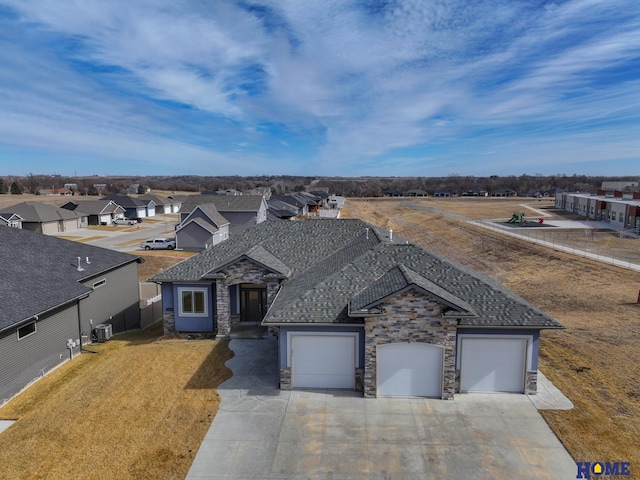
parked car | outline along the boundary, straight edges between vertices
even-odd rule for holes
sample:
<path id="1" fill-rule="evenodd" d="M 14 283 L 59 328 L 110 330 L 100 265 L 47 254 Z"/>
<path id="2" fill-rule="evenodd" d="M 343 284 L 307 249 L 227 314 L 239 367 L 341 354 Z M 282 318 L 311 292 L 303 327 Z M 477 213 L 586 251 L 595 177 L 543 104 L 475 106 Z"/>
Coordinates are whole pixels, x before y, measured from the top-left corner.
<path id="1" fill-rule="evenodd" d="M 171 239 L 165 238 L 157 238 L 155 239 L 146 241 L 141 243 L 141 248 L 146 250 L 157 249 L 167 249 L 171 250 L 175 249 L 176 245 L 176 241 Z"/>
<path id="2" fill-rule="evenodd" d="M 113 224 L 116 225 L 132 225 L 136 224 L 136 221 L 131 219 L 121 218 L 117 218 L 113 220 Z"/>

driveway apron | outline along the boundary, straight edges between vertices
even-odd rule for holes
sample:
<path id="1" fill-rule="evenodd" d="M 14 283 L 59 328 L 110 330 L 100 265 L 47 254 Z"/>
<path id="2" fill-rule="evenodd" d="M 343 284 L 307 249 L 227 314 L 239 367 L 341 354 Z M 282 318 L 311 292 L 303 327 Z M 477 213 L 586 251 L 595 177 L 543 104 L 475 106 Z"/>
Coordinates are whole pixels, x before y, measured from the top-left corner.
<path id="1" fill-rule="evenodd" d="M 497 394 L 459 394 L 454 401 L 417 398 L 392 398 L 364 399 L 359 392 L 326 390 L 281 391 L 278 387 L 277 342 L 275 338 L 231 340 L 230 347 L 236 355 L 226 363 L 234 375 L 217 389 L 222 398 L 220 408 L 194 460 L 187 479 L 470 479 L 568 479 L 576 477 L 575 463 L 525 395 Z"/>

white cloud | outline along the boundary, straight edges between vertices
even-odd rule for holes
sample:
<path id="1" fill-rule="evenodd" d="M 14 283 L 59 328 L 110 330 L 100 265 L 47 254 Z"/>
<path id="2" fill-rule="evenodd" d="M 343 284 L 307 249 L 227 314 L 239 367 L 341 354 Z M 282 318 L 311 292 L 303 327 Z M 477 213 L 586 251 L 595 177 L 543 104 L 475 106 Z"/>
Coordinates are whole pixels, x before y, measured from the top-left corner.
<path id="1" fill-rule="evenodd" d="M 392 158 L 419 159 L 429 166 L 438 163 L 430 149 L 450 142 L 449 151 L 457 151 L 456 143 L 471 142 L 488 127 L 537 141 L 544 123 L 557 136 L 548 142 L 562 149 L 563 134 L 573 142 L 576 129 L 593 127 L 588 122 L 639 122 L 632 107 L 640 102 L 636 82 L 628 75 L 609 76 L 607 71 L 636 63 L 640 49 L 640 9 L 620 0 L 570 1 L 541 8 L 518 2 L 420 1 L 389 2 L 376 9 L 365 4 L 336 0 L 273 0 L 240 5 L 230 2 L 116 1 L 12 0 L 3 2 L 17 11 L 20 21 L 4 20 L 17 34 L 1 36 L 0 105 L 23 131 L 11 127 L 0 135 L 0 141 L 27 149 L 31 145 L 61 149 L 106 149 L 101 137 L 118 137 L 117 156 L 126 155 L 126 148 L 142 159 L 147 146 L 156 143 L 172 151 L 184 148 L 200 160 L 207 151 L 218 159 L 241 146 L 237 162 L 245 162 L 252 154 L 265 162 L 283 162 L 283 146 L 294 159 L 296 140 L 323 165 L 353 165 L 353 170 Z M 300 168 L 298 162 L 270 166 L 276 172 Z M 621 139 L 611 143 L 625 153 L 634 139 Z"/>

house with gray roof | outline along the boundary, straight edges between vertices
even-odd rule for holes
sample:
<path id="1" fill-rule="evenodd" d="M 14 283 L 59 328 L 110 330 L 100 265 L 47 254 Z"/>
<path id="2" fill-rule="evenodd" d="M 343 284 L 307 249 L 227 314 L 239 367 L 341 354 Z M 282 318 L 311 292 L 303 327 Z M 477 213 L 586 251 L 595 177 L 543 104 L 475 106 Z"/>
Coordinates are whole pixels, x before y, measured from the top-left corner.
<path id="1" fill-rule="evenodd" d="M 18 214 L 12 213 L 0 213 L 0 226 L 6 226 L 14 228 L 22 228 L 22 223 L 23 219 Z"/>
<path id="2" fill-rule="evenodd" d="M 225 219 L 229 221 L 229 231 L 230 235 L 234 235 L 267 220 L 267 205 L 263 196 L 257 195 L 229 195 L 201 194 L 199 195 L 188 195 L 183 198 L 180 213 L 180 221 L 182 222 L 198 205 L 212 204 L 216 209 Z"/>
<path id="3" fill-rule="evenodd" d="M 219 213 L 213 204 L 208 203 L 203 205 L 199 205 L 194 208 L 176 228 L 176 248 L 184 250 L 195 251 L 201 251 L 216 245 L 229 238 L 229 228 L 230 222 Z"/>
<path id="4" fill-rule="evenodd" d="M 88 220 L 88 225 L 111 225 L 116 218 L 124 218 L 125 214 L 125 209 L 111 200 L 86 200 L 84 201 L 68 202 L 60 207 L 81 214 L 86 215 Z"/>
<path id="5" fill-rule="evenodd" d="M 412 396 L 451 399 L 457 392 L 499 392 L 536 393 L 537 384 L 538 350 L 541 330 L 563 328 L 558 322 L 488 277 L 359 220 L 314 219 L 294 222 L 281 220 L 266 221 L 156 275 L 149 280 L 161 284 L 164 332 L 204 332 L 226 337 L 247 325 L 261 325 L 278 334 L 281 389 L 318 388 L 361 390 L 366 397 L 391 396 Z"/>
<path id="6" fill-rule="evenodd" d="M 139 257 L 16 228 L 0 228 L 0 264 L 0 297 L 4 300 L 0 313 L 0 406 L 35 380 L 81 352 L 82 345 L 91 342 L 95 327 L 101 324 L 110 324 L 112 333 L 140 327 L 139 294 L 137 272 Z"/>
<path id="7" fill-rule="evenodd" d="M 145 200 L 121 194 L 112 194 L 102 198 L 102 200 L 110 200 L 121 206 L 125 211 L 125 217 L 130 219 L 139 218 L 151 217 L 155 216 L 155 202 L 152 200 Z"/>
<path id="8" fill-rule="evenodd" d="M 35 201 L 26 201 L 15 205 L 3 208 L 0 216 L 8 218 L 14 215 L 21 217 L 21 228 L 44 234 L 51 234 L 75 231 L 86 227 L 88 222 L 86 214 L 70 211 L 53 205 Z"/>
<path id="9" fill-rule="evenodd" d="M 177 199 L 166 197 L 156 194 L 149 193 L 136 197 L 140 200 L 145 201 L 153 201 L 155 205 L 155 211 L 159 214 L 163 214 L 178 213 L 180 209 L 181 203 Z"/>

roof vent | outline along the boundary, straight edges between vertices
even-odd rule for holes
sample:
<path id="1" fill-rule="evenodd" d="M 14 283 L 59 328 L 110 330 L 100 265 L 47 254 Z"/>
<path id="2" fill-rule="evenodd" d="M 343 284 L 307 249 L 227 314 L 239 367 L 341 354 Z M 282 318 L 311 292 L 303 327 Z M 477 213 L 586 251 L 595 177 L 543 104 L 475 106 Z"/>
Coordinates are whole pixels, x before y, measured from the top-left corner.
<path id="1" fill-rule="evenodd" d="M 391 229 L 389 229 L 389 240 L 392 241 L 393 241 L 393 230 Z"/>
<path id="2" fill-rule="evenodd" d="M 77 271 L 80 271 L 78 272 L 84 271 L 84 269 L 81 265 L 81 257 L 77 257 Z"/>
<path id="3" fill-rule="evenodd" d="M 368 241 L 369 237 L 369 228 L 367 228 L 369 227 L 365 228 L 366 238 Z"/>
<path id="4" fill-rule="evenodd" d="M 86 263 L 87 265 L 91 264 L 91 263 L 88 256 L 86 258 Z"/>

